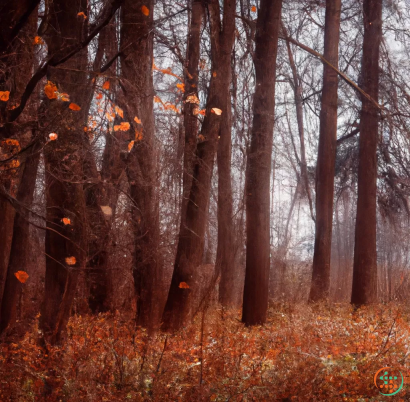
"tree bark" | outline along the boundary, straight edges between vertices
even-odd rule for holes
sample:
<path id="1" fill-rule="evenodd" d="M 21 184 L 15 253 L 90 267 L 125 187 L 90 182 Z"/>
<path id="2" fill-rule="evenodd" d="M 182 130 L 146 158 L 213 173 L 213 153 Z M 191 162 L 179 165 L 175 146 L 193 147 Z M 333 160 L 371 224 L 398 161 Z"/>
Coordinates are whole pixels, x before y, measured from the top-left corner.
<path id="1" fill-rule="evenodd" d="M 221 123 L 226 113 L 227 104 L 226 100 L 229 96 L 230 74 L 230 64 L 235 28 L 235 0 L 224 0 L 223 23 L 223 29 L 220 19 L 219 1 L 212 0 L 207 4 L 210 18 L 212 73 L 207 102 L 206 112 L 201 131 L 201 139 L 197 144 L 194 162 L 192 184 L 184 219 L 185 225 L 181 226 L 173 275 L 170 289 L 163 316 L 162 330 L 178 330 L 185 324 L 190 314 L 191 300 L 191 293 L 195 289 L 196 271 L 201 264 L 203 256 L 208 204 L 210 195 L 211 180 Z M 222 117 L 211 110 L 217 108 L 222 110 Z M 184 287 L 184 283 L 190 287 Z"/>
<path id="2" fill-rule="evenodd" d="M 316 177 L 316 227 L 312 279 L 309 300 L 313 302 L 329 298 L 330 280 L 330 271 L 332 236 L 333 202 L 337 129 L 338 74 L 325 63 L 323 75 L 323 84 L 321 102 L 319 142 Z M 341 0 L 327 0 L 326 7 L 324 48 L 324 56 L 333 66 L 338 66 L 338 57 L 341 4 Z"/>
<path id="3" fill-rule="evenodd" d="M 270 180 L 275 104 L 276 64 L 282 0 L 261 0 L 258 14 L 255 51 L 254 58 L 256 77 L 256 87 L 253 108 L 253 122 L 250 147 L 247 160 L 246 201 L 247 227 L 246 266 L 242 320 L 247 325 L 256 325 L 265 323 L 268 304 L 269 273 L 270 263 L 270 235 L 269 231 L 270 223 L 269 207 L 270 203 Z"/>
<path id="4" fill-rule="evenodd" d="M 18 297 L 21 293 L 23 285 L 15 278 L 15 273 L 20 270 L 25 271 L 26 264 L 30 247 L 30 224 L 28 220 L 29 214 L 22 214 L 16 211 L 14 222 L 13 237 L 4 292 L 0 305 L 0 334 L 10 327 L 14 325 L 16 318 Z M 32 154 L 28 156 L 24 164 L 24 168 L 17 196 L 17 201 L 30 209 L 33 199 L 40 156 L 39 147 L 35 147 Z"/>
<path id="5" fill-rule="evenodd" d="M 159 323 L 160 312 L 157 304 L 161 271 L 161 263 L 158 252 L 159 236 L 159 209 L 157 191 L 157 160 L 155 142 L 155 129 L 153 107 L 153 97 L 154 93 L 152 72 L 153 58 L 153 20 L 154 0 L 142 1 L 126 0 L 122 8 L 121 47 L 128 46 L 121 58 L 122 73 L 124 79 L 122 87 L 124 98 L 128 101 L 133 98 L 132 104 L 127 105 L 127 114 L 131 123 L 135 116 L 142 120 L 142 126 L 133 124 L 135 130 L 142 133 L 142 139 L 135 139 L 135 143 L 128 156 L 127 167 L 127 173 L 130 186 L 130 194 L 133 201 L 132 213 L 135 237 L 135 249 L 133 257 L 133 270 L 135 293 L 137 300 L 137 324 L 150 329 Z M 145 15 L 141 11 L 142 6 L 148 7 L 149 15 Z M 134 133 L 130 139 L 134 141 Z"/>
<path id="6" fill-rule="evenodd" d="M 358 194 L 355 233 L 355 238 L 352 293 L 351 300 L 352 304 L 359 306 L 377 301 L 377 261 L 376 238 L 377 158 L 378 128 L 379 117 L 378 107 L 362 95 L 362 104 L 360 124 L 358 180 Z M 382 36 L 382 0 L 364 0 L 363 6 L 364 16 L 364 32 L 362 66 L 363 90 L 377 102 L 379 89 L 379 49 Z"/>
<path id="7" fill-rule="evenodd" d="M 83 129 L 86 122 L 86 110 L 74 111 L 68 108 L 67 104 L 54 99 L 48 102 L 47 118 L 50 122 L 49 130 L 57 133 L 58 138 L 46 144 L 44 152 L 46 176 L 47 227 L 45 244 L 46 254 L 45 296 L 41 309 L 40 327 L 44 333 L 45 339 L 52 343 L 58 342 L 70 316 L 71 306 L 74 298 L 79 271 L 85 268 L 86 259 L 85 244 L 86 233 L 85 226 L 85 214 L 86 210 L 83 186 L 83 162 L 88 147 Z M 86 34 L 86 23 L 77 16 L 78 12 L 87 13 L 87 0 L 54 0 L 49 9 L 46 37 L 49 51 L 51 55 L 82 40 Z M 83 87 L 87 84 L 82 72 L 87 66 L 87 53 L 84 51 L 77 54 L 64 64 L 65 69 L 51 69 L 48 79 L 58 86 L 59 91 L 69 94 L 71 101 L 81 106 L 84 99 Z M 70 223 L 64 223 L 63 218 L 68 218 Z"/>

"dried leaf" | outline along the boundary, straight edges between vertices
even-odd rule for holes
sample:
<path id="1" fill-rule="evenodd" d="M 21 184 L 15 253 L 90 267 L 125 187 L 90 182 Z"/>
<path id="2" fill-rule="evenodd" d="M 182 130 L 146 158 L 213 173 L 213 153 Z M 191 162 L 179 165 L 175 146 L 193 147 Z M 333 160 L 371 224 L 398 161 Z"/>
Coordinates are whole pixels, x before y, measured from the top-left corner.
<path id="1" fill-rule="evenodd" d="M 143 135 L 142 131 L 136 130 L 135 133 L 135 141 L 141 141 L 143 139 Z"/>
<path id="2" fill-rule="evenodd" d="M 71 220 L 68 218 L 64 217 L 63 219 L 62 217 L 62 223 L 63 221 L 64 225 L 69 225 L 71 224 Z"/>
<path id="3" fill-rule="evenodd" d="M 185 289 L 189 289 L 190 288 L 188 284 L 186 282 L 182 282 L 179 284 L 179 288 Z"/>
<path id="4" fill-rule="evenodd" d="M 252 12 L 256 12 L 257 11 L 257 7 L 256 6 L 252 6 L 251 9 Z"/>
<path id="5" fill-rule="evenodd" d="M 185 85 L 183 83 L 179 83 L 177 85 L 176 83 L 176 87 L 182 92 L 185 92 Z"/>
<path id="6" fill-rule="evenodd" d="M 217 77 L 217 73 L 215 72 L 214 71 L 212 75 L 214 76 L 212 77 Z"/>
<path id="7" fill-rule="evenodd" d="M 81 110 L 81 107 L 78 105 L 74 103 L 70 103 L 69 108 L 74 111 L 78 111 Z"/>
<path id="8" fill-rule="evenodd" d="M 49 99 L 57 99 L 58 95 L 58 91 L 57 86 L 53 83 L 54 82 L 48 81 L 44 88 L 44 91 L 46 95 Z"/>
<path id="9" fill-rule="evenodd" d="M 217 115 L 221 115 L 222 114 L 222 110 L 218 108 L 213 108 L 212 107 L 211 112 Z"/>
<path id="10" fill-rule="evenodd" d="M 134 117 L 134 121 L 138 124 L 141 124 L 142 123 L 140 119 L 138 117 Z"/>
<path id="11" fill-rule="evenodd" d="M 185 101 L 186 103 L 190 103 L 199 104 L 200 102 L 198 98 L 195 94 L 191 94 L 193 95 L 188 95 Z"/>
<path id="12" fill-rule="evenodd" d="M 87 16 L 83 13 L 85 12 L 80 12 L 76 15 L 79 16 L 81 16 L 85 19 L 83 20 L 87 19 Z"/>
<path id="13" fill-rule="evenodd" d="M 29 277 L 29 275 L 24 271 L 18 271 L 14 273 L 14 274 L 18 281 L 22 283 L 25 283 Z"/>
<path id="14" fill-rule="evenodd" d="M 101 209 L 104 214 L 104 215 L 108 216 L 112 216 L 112 208 L 109 206 L 100 206 Z"/>
<path id="15" fill-rule="evenodd" d="M 108 113 L 105 113 L 105 115 L 109 121 L 113 121 L 115 116 L 114 114 L 114 116 L 110 113 L 106 112 Z"/>
<path id="16" fill-rule="evenodd" d="M 149 16 L 150 12 L 148 8 L 144 5 L 141 7 L 141 11 L 145 16 Z"/>
<path id="17" fill-rule="evenodd" d="M 69 265 L 75 265 L 76 263 L 76 259 L 73 255 L 72 257 L 67 257 L 65 260 L 66 264 Z"/>
<path id="18" fill-rule="evenodd" d="M 33 39 L 33 44 L 36 45 L 40 45 L 44 44 L 44 43 L 43 39 L 39 36 L 35 36 L 34 41 Z"/>
<path id="19" fill-rule="evenodd" d="M 127 122 L 121 122 L 121 124 L 119 125 L 115 125 L 114 127 L 114 131 L 126 131 L 130 129 L 130 124 Z"/>
<path id="20" fill-rule="evenodd" d="M 67 93 L 58 93 L 58 98 L 62 100 L 63 101 L 68 102 L 70 101 L 69 96 Z"/>
<path id="21" fill-rule="evenodd" d="M 124 117 L 123 111 L 120 107 L 116 106 L 115 107 L 115 111 L 117 114 L 118 115 L 122 118 Z"/>
<path id="22" fill-rule="evenodd" d="M 52 141 L 56 140 L 58 137 L 59 136 L 55 133 L 50 133 L 49 135 L 49 139 Z"/>
<path id="23" fill-rule="evenodd" d="M 132 149 L 134 145 L 135 141 L 131 141 L 128 145 L 128 151 L 129 153 Z"/>
<path id="24" fill-rule="evenodd" d="M 102 88 L 108 90 L 110 87 L 110 83 L 109 81 L 105 81 L 102 87 L 104 87 Z"/>
<path id="25" fill-rule="evenodd" d="M 6 102 L 9 100 L 10 91 L 0 91 L 0 100 Z"/>
<path id="26" fill-rule="evenodd" d="M 98 93 L 96 96 L 96 99 L 102 99 L 103 96 L 102 93 Z"/>

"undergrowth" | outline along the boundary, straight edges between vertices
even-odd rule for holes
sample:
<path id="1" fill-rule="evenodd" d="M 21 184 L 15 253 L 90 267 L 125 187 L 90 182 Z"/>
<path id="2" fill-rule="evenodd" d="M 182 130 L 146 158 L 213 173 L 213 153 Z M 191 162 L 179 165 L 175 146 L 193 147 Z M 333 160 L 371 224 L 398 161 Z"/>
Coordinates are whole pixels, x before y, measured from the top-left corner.
<path id="1" fill-rule="evenodd" d="M 40 346 L 37 320 L 22 337 L 2 341 L 0 359 L 0 401 L 9 401 L 241 401 L 386 401 L 374 385 L 373 377 L 380 368 L 388 366 L 401 371 L 407 377 L 410 336 L 408 309 L 404 305 L 390 304 L 362 308 L 355 311 L 348 305 L 276 305 L 270 309 L 267 325 L 247 329 L 241 324 L 239 311 L 225 311 L 215 308 L 199 315 L 192 324 L 175 335 L 158 333 L 149 336 L 145 330 L 135 328 L 133 321 L 119 315 L 75 316 L 70 320 L 65 341 L 59 346 Z M 406 386 L 392 400 L 410 400 L 410 391 Z"/>

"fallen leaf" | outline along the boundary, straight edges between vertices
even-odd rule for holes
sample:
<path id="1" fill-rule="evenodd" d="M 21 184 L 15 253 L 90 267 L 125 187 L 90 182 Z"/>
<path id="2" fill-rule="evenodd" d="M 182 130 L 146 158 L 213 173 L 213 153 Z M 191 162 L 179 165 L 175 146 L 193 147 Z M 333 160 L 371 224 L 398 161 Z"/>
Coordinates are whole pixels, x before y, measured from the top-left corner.
<path id="1" fill-rule="evenodd" d="M 116 106 L 115 107 L 115 111 L 122 119 L 124 116 L 123 111 L 120 107 Z"/>
<path id="2" fill-rule="evenodd" d="M 141 8 L 141 12 L 146 16 L 149 16 L 150 11 L 149 10 L 144 4 Z"/>
<path id="3" fill-rule="evenodd" d="M 81 110 L 81 107 L 78 105 L 74 103 L 70 103 L 69 108 L 74 111 L 78 111 Z"/>
<path id="4" fill-rule="evenodd" d="M 181 282 L 179 285 L 179 288 L 185 289 L 189 289 L 189 285 L 185 282 Z"/>
<path id="5" fill-rule="evenodd" d="M 105 81 L 102 87 L 104 87 L 102 88 L 108 90 L 110 87 L 110 83 L 109 81 Z"/>
<path id="6" fill-rule="evenodd" d="M 135 141 L 131 141 L 128 145 L 128 151 L 129 153 L 132 149 L 134 145 Z"/>
<path id="7" fill-rule="evenodd" d="M 18 271 L 14 273 L 14 274 L 18 281 L 22 283 L 25 283 L 29 277 L 29 275 L 24 271 Z"/>
<path id="8" fill-rule="evenodd" d="M 79 16 L 81 16 L 85 19 L 83 20 L 87 19 L 87 16 L 83 13 L 85 12 L 80 12 L 76 15 Z"/>
<path id="9" fill-rule="evenodd" d="M 52 141 L 56 140 L 58 137 L 59 136 L 55 133 L 50 133 L 49 135 L 49 139 Z"/>
<path id="10" fill-rule="evenodd" d="M 0 91 L 0 100 L 5 102 L 9 100 L 10 91 Z"/>
<path id="11" fill-rule="evenodd" d="M 115 125 L 114 127 L 114 131 L 126 131 L 130 129 L 130 124 L 127 122 L 121 122 L 121 124 L 119 125 Z"/>
<path id="12" fill-rule="evenodd" d="M 43 39 L 39 36 L 36 36 L 33 41 L 33 44 L 38 45 L 44 44 L 44 43 Z"/>
<path id="13" fill-rule="evenodd" d="M 65 261 L 67 264 L 68 265 L 75 265 L 76 263 L 76 259 L 73 255 L 72 257 L 67 257 L 65 260 Z"/>
<path id="14" fill-rule="evenodd" d="M 48 81 L 44 88 L 44 91 L 46 95 L 49 99 L 57 99 L 58 95 L 58 91 L 57 87 L 53 82 L 49 81 Z"/>
<path id="15" fill-rule="evenodd" d="M 63 221 L 64 225 L 69 225 L 71 224 L 71 220 L 68 218 L 64 217 L 63 219 L 62 217 L 62 223 Z"/>
<path id="16" fill-rule="evenodd" d="M 218 108 L 212 108 L 211 111 L 217 115 L 221 115 L 222 114 L 222 110 Z"/>
<path id="17" fill-rule="evenodd" d="M 141 124 L 142 123 L 140 119 L 138 117 L 134 117 L 134 121 L 138 124 Z"/>

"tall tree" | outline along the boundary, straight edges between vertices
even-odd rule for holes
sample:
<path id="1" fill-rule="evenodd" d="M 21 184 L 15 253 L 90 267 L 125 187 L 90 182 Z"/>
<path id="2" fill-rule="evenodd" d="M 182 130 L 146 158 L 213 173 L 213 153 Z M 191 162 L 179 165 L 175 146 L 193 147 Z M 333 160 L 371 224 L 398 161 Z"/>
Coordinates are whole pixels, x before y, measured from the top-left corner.
<path id="1" fill-rule="evenodd" d="M 133 270 L 135 293 L 137 300 L 137 324 L 149 328 L 159 322 L 160 313 L 157 301 L 159 287 L 161 264 L 158 252 L 159 238 L 159 211 L 157 189 L 157 156 L 155 142 L 155 130 L 153 106 L 153 97 L 154 93 L 152 72 L 153 60 L 153 20 L 154 0 L 146 1 L 125 0 L 122 8 L 121 23 L 121 48 L 125 49 L 121 55 L 122 83 L 122 89 L 125 101 L 126 114 L 135 131 L 130 139 L 135 141 L 134 146 L 128 156 L 127 165 L 127 173 L 130 186 L 130 195 L 133 202 L 132 207 L 132 214 L 135 238 L 135 248 L 133 258 Z M 141 124 L 134 124 L 134 117 L 141 119 Z"/>
<path id="2" fill-rule="evenodd" d="M 219 1 L 212 0 L 207 3 L 211 33 L 211 51 L 212 73 L 208 94 L 205 117 L 202 126 L 200 140 L 197 145 L 193 166 L 193 176 L 188 203 L 183 220 L 185 224 L 180 230 L 177 251 L 171 285 L 163 316 L 163 322 L 162 329 L 167 330 L 177 330 L 185 324 L 190 312 L 191 302 L 191 294 L 196 278 L 196 270 L 202 261 L 207 217 L 207 212 L 210 195 L 211 181 L 215 155 L 217 150 L 221 121 L 226 113 L 230 82 L 226 78 L 226 74 L 230 74 L 231 54 L 234 40 L 235 26 L 235 0 L 224 0 L 223 17 L 223 24 L 220 17 Z M 189 101 L 198 104 L 199 100 L 190 97 Z"/>
<path id="3" fill-rule="evenodd" d="M 265 323 L 268 303 L 270 256 L 270 233 L 269 229 L 270 215 L 270 181 L 275 105 L 276 61 L 277 56 L 282 0 L 262 0 L 258 12 L 256 31 L 254 61 L 256 77 L 256 86 L 253 107 L 253 122 L 251 136 L 250 147 L 248 151 L 246 187 L 246 231 L 247 235 L 246 246 L 246 268 L 244 292 L 242 321 L 247 325 L 256 325 Z"/>
<path id="4" fill-rule="evenodd" d="M 377 267 L 376 226 L 377 176 L 377 154 L 379 111 L 376 105 L 366 97 L 362 96 L 362 107 L 360 117 L 359 160 L 358 177 L 358 191 L 355 236 L 352 295 L 351 302 L 356 305 L 361 305 L 377 301 Z M 361 68 L 362 88 L 374 100 L 378 101 L 379 87 L 379 50 L 382 37 L 382 0 L 364 0 L 363 5 L 364 34 L 362 62 Z"/>
<path id="5" fill-rule="evenodd" d="M 309 298 L 310 302 L 329 298 L 332 233 L 333 202 L 337 129 L 338 73 L 324 63 L 323 78 L 323 84 L 321 102 L 319 143 L 316 173 L 316 226 L 312 280 Z M 338 66 L 340 26 L 341 0 L 326 0 L 326 6 L 324 48 L 324 58 L 334 66 Z"/>
<path id="6" fill-rule="evenodd" d="M 47 111 L 48 129 L 58 135 L 57 139 L 51 141 L 46 145 L 44 153 L 45 159 L 46 181 L 47 226 L 45 246 L 46 252 L 45 298 L 42 304 L 40 324 L 46 339 L 53 343 L 59 340 L 69 318 L 72 302 L 74 298 L 79 271 L 85 267 L 86 260 L 85 243 L 85 200 L 83 188 L 83 161 L 87 138 L 83 130 L 86 120 L 86 109 L 74 110 L 68 104 L 53 98 L 57 88 L 60 93 L 67 93 L 73 104 L 82 105 L 84 98 L 84 88 L 87 81 L 83 72 L 87 65 L 87 53 L 85 49 L 64 63 L 64 69 L 50 69 L 48 76 L 49 84 L 46 93 L 50 99 L 46 99 L 48 106 Z M 81 12 L 87 15 L 88 5 L 86 0 L 56 0 L 49 4 L 46 17 L 47 21 L 44 36 L 47 40 L 49 55 L 55 55 L 84 40 L 87 30 L 87 21 L 77 15 Z"/>

